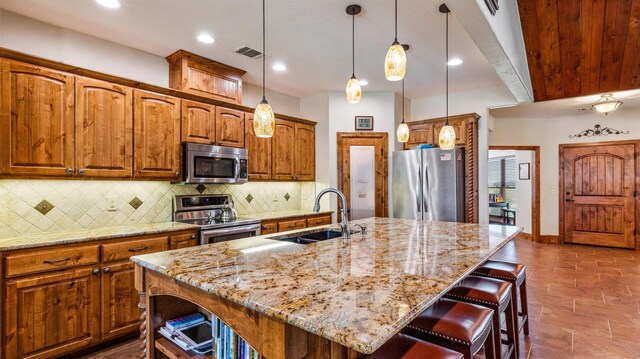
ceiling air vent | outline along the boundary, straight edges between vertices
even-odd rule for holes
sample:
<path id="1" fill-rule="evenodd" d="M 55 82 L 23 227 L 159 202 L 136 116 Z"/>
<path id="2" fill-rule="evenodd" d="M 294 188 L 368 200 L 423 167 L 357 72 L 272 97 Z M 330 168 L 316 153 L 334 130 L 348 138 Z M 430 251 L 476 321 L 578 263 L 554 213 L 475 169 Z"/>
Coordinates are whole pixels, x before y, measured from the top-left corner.
<path id="1" fill-rule="evenodd" d="M 262 60 L 263 56 L 262 52 L 259 51 L 251 48 L 247 46 L 243 46 L 235 50 L 235 53 L 248 57 L 255 60 Z"/>

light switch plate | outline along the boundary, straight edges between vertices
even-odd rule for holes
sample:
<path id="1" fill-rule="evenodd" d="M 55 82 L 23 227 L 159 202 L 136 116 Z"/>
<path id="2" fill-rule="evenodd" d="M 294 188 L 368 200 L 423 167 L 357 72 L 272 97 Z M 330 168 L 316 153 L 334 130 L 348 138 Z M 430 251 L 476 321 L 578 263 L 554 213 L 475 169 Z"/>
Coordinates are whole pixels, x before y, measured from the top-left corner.
<path id="1" fill-rule="evenodd" d="M 118 209 L 118 204 L 117 197 L 107 197 L 107 211 L 117 211 Z"/>

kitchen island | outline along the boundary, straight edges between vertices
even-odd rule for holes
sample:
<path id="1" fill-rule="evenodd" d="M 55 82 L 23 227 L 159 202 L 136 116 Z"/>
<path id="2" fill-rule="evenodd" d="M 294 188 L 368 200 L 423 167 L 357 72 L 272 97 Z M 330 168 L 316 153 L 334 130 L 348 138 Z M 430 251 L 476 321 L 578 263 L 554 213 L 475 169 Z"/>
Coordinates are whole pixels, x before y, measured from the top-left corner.
<path id="1" fill-rule="evenodd" d="M 403 219 L 371 218 L 352 222 L 366 226 L 366 234 L 356 233 L 346 242 L 341 238 L 305 245 L 267 239 L 285 237 L 288 233 L 255 237 L 197 247 L 133 257 L 136 267 L 136 286 L 141 294 L 145 332 L 147 356 L 153 359 L 158 328 L 167 320 L 199 307 L 221 318 L 265 358 L 298 358 L 307 357 L 352 358 L 373 352 L 466 275 L 506 244 L 520 231 L 518 227 L 438 222 L 425 222 Z"/>

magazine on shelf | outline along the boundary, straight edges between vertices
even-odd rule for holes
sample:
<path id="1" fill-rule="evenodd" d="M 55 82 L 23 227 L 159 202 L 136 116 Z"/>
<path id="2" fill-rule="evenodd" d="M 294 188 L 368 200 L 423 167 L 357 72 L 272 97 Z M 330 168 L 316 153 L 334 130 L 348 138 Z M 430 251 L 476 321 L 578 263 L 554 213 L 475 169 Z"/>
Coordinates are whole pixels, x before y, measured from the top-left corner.
<path id="1" fill-rule="evenodd" d="M 213 342 L 211 321 L 203 320 L 189 326 L 180 325 L 180 329 L 176 330 L 173 330 L 167 326 L 161 327 L 159 333 L 185 351 L 193 351 L 199 354 L 207 354 L 211 352 L 213 348 Z"/>

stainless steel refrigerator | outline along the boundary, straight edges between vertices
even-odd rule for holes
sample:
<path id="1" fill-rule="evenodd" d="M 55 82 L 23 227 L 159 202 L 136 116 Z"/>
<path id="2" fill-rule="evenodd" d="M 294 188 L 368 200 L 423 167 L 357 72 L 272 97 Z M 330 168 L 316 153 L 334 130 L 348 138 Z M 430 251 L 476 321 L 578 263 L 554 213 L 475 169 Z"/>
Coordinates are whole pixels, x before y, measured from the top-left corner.
<path id="1" fill-rule="evenodd" d="M 464 191 L 464 153 L 462 149 L 444 150 L 437 148 L 397 151 L 393 152 L 393 217 L 398 218 L 455 222 L 464 222 L 464 210 L 465 206 Z"/>

